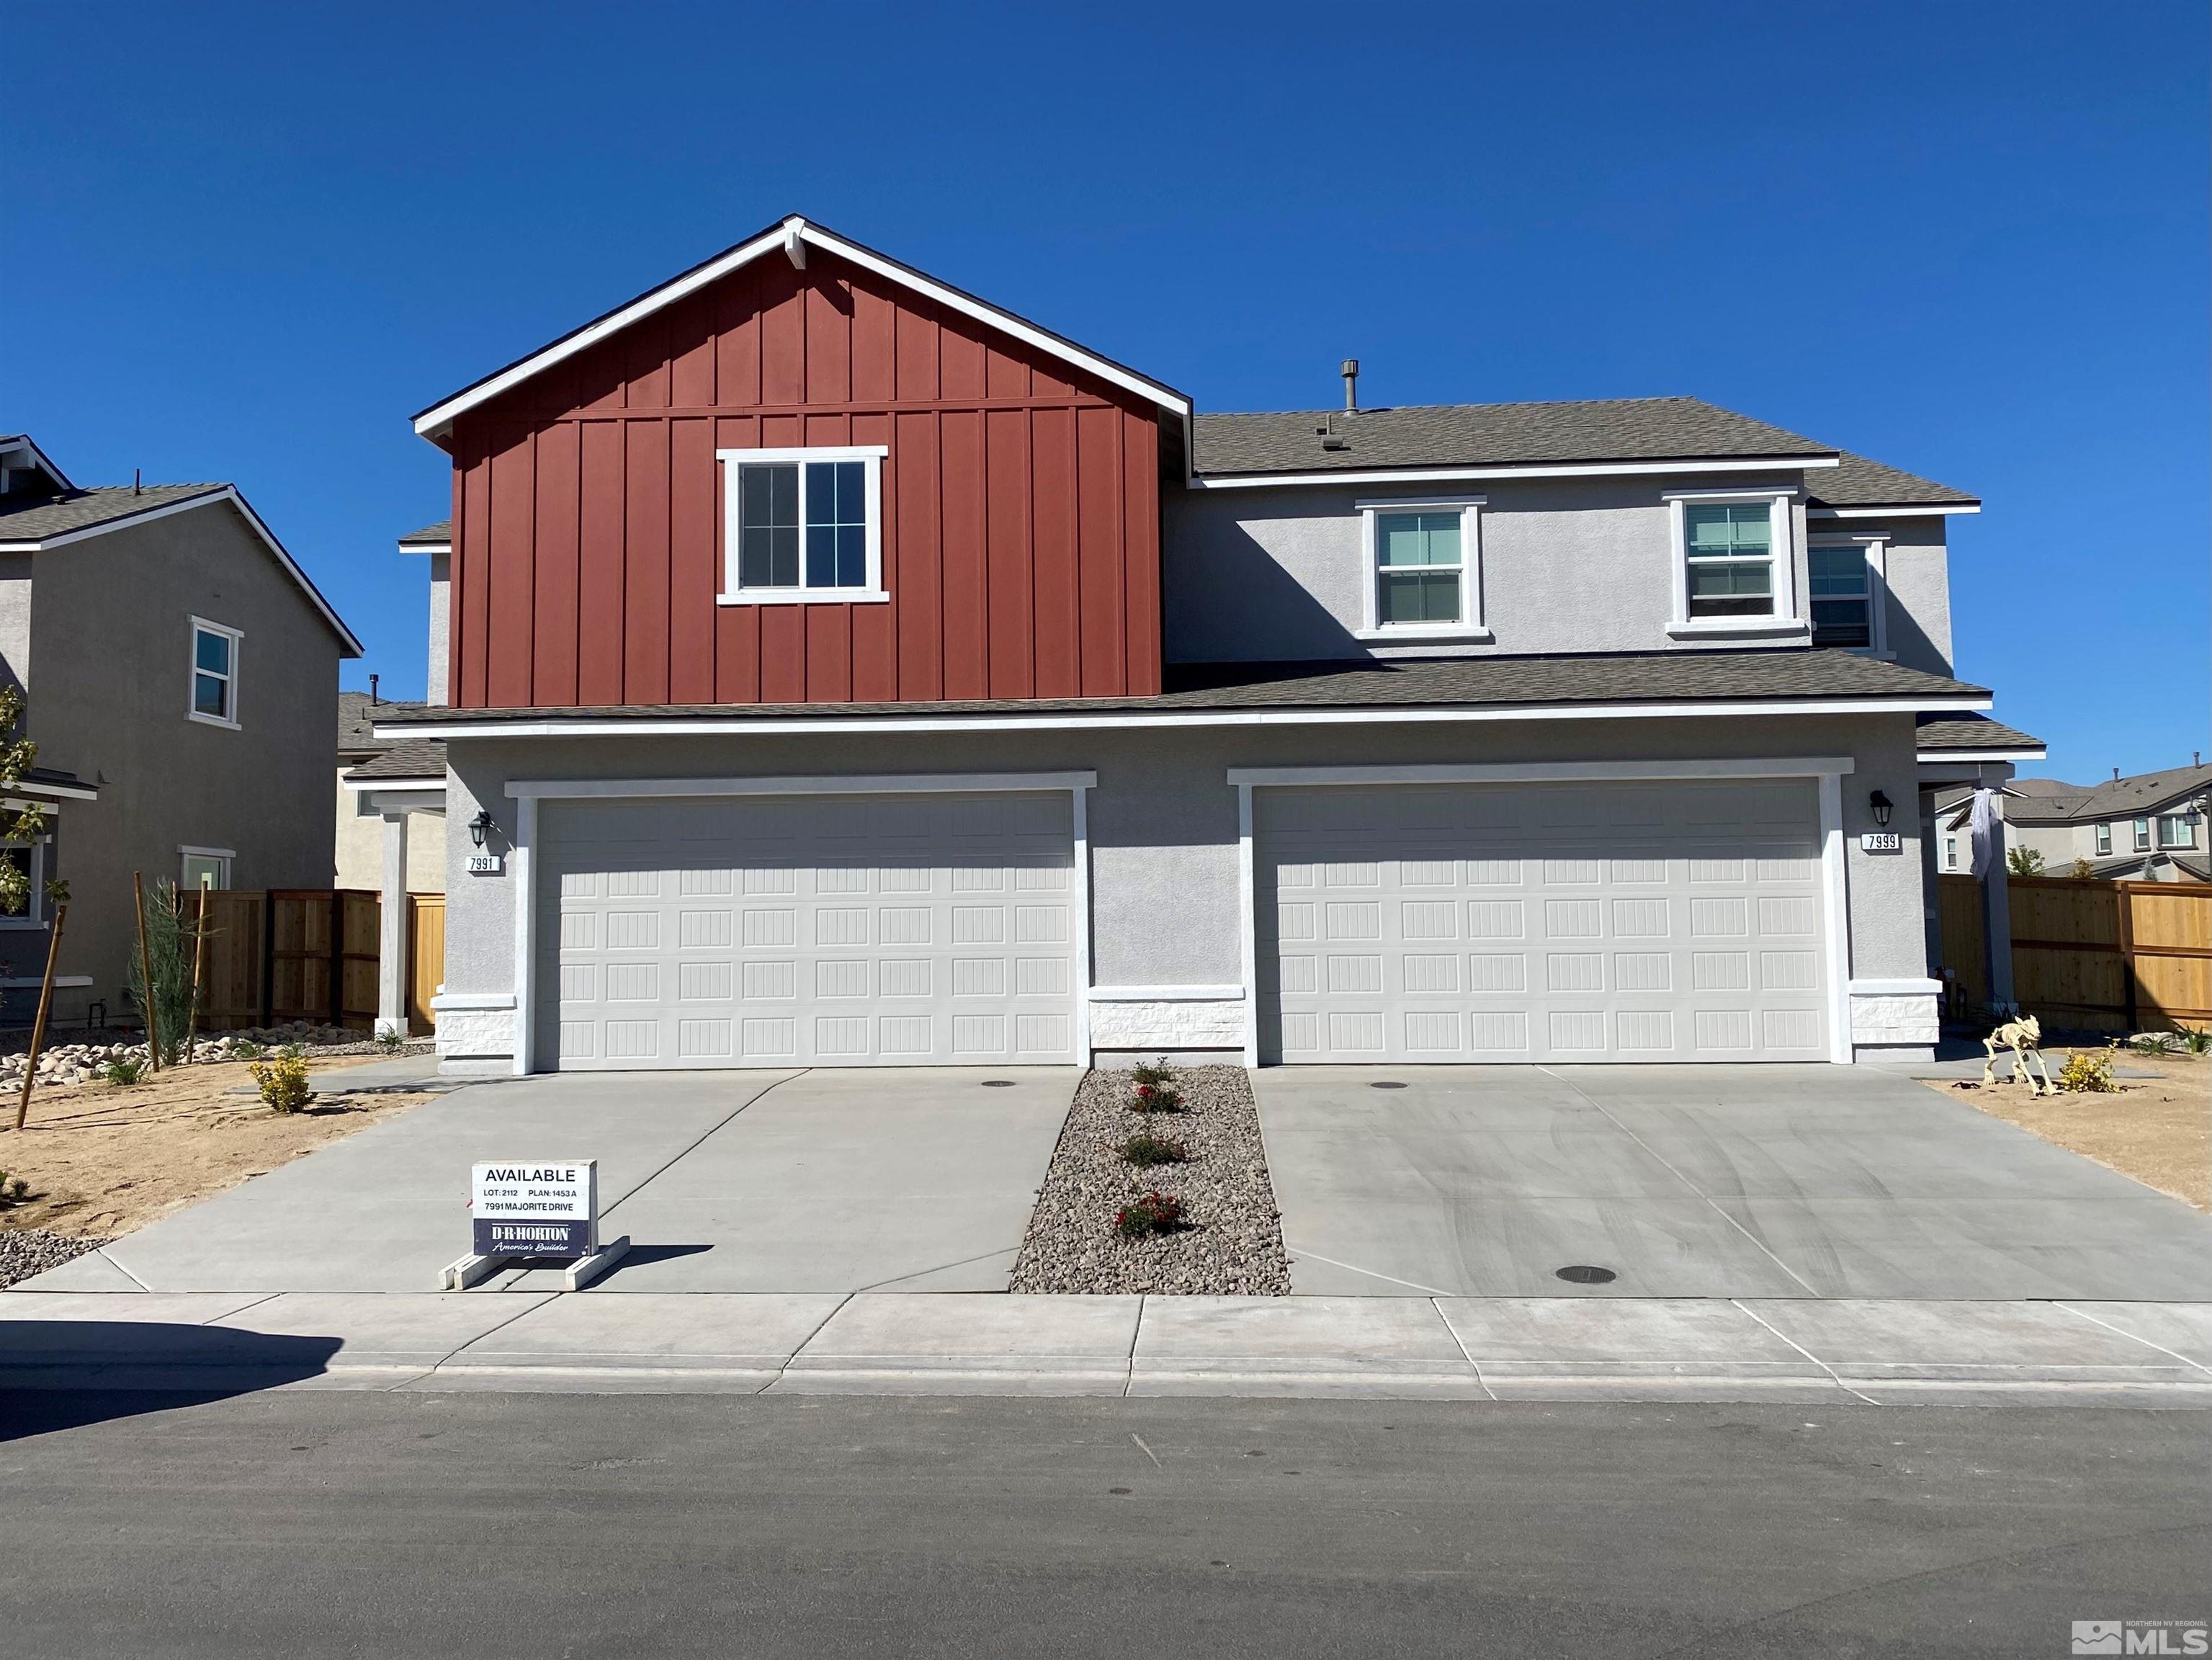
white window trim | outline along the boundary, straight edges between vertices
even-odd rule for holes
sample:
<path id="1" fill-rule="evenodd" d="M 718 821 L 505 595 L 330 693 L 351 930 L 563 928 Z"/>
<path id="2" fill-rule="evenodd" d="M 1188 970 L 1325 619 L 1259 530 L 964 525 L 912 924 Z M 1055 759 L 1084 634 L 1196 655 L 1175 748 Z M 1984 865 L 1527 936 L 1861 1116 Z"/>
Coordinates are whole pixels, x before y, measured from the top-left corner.
<path id="1" fill-rule="evenodd" d="M 242 631 L 195 615 L 190 617 L 186 714 L 191 721 L 232 730 L 241 729 L 238 718 Z M 197 678 L 202 672 L 198 666 L 197 637 L 203 631 L 228 637 L 230 644 L 229 672 L 226 678 L 228 718 L 208 715 L 197 708 Z"/>
<path id="2" fill-rule="evenodd" d="M 0 930 L 42 930 L 47 927 L 46 885 L 49 878 L 48 867 L 52 837 L 43 835 L 30 841 L 0 842 L 0 846 L 26 848 L 28 851 L 27 871 L 28 888 L 24 911 L 19 914 L 0 914 Z"/>
<path id="3" fill-rule="evenodd" d="M 223 884 L 220 891 L 228 891 L 233 871 L 233 864 L 237 855 L 234 849 L 179 844 L 179 885 L 183 888 L 186 882 L 185 866 L 189 859 L 197 858 L 220 861 L 223 867 Z"/>
<path id="4" fill-rule="evenodd" d="M 722 467 L 724 544 L 722 588 L 716 603 L 727 605 L 887 603 L 890 597 L 884 587 L 881 553 L 882 502 L 881 468 L 890 449 L 884 446 L 826 447 L 716 450 L 716 459 Z M 860 461 L 866 466 L 866 582 L 862 588 L 744 588 L 739 581 L 741 494 L 734 486 L 733 468 L 757 464 L 800 464 L 799 502 L 802 573 L 805 561 L 805 462 Z"/>
<path id="5" fill-rule="evenodd" d="M 1673 491 L 1662 493 L 1668 507 L 1671 531 L 1673 614 L 1667 632 L 1675 637 L 1717 637 L 1770 635 L 1809 635 L 1810 624 L 1800 612 L 1796 579 L 1796 538 L 1792 532 L 1794 489 L 1767 488 L 1737 490 Z M 1769 615 L 1692 619 L 1688 613 L 1686 506 L 1764 502 L 1769 505 L 1772 558 L 1772 610 Z"/>
<path id="6" fill-rule="evenodd" d="M 2151 819 L 2148 818 L 2136 818 L 2131 820 L 2131 851 L 2141 853 L 2152 850 L 2154 841 Z"/>
<path id="7" fill-rule="evenodd" d="M 1481 643 L 1495 640 L 1484 618 L 1480 510 L 1487 502 L 1482 496 L 1461 495 L 1440 497 L 1360 500 L 1354 503 L 1361 516 L 1361 546 L 1364 573 L 1362 587 L 1362 622 L 1354 637 L 1366 642 L 1396 642 L 1437 641 Z M 1450 623 L 1386 623 L 1380 621 L 1381 573 L 1376 517 L 1383 513 L 1437 512 L 1457 510 L 1461 516 L 1461 621 Z"/>
<path id="8" fill-rule="evenodd" d="M 2160 813 L 2155 816 L 2154 829 L 2155 844 L 2160 850 L 2186 850 L 2193 848 L 2195 844 L 2194 825 L 2189 814 L 2185 812 Z M 2166 827 L 2170 824 L 2179 825 L 2181 831 L 2181 839 L 2169 841 L 2166 836 Z"/>
<path id="9" fill-rule="evenodd" d="M 2096 857 L 2111 857 L 2113 847 L 2112 825 L 2109 823 L 2099 823 L 2094 828 L 2093 844 Z"/>
<path id="10" fill-rule="evenodd" d="M 1881 660 L 1895 660 L 1895 654 L 1889 646 L 1887 636 L 1887 589 L 1886 564 L 1888 534 L 1885 532 L 1861 533 L 1810 532 L 1807 538 L 1808 550 L 1827 547 L 1857 545 L 1863 549 L 1868 566 L 1868 597 L 1870 642 L 1868 647 L 1846 648 L 1856 654 Z M 1806 617 L 1808 629 L 1812 629 L 1810 572 L 1808 557 Z"/>

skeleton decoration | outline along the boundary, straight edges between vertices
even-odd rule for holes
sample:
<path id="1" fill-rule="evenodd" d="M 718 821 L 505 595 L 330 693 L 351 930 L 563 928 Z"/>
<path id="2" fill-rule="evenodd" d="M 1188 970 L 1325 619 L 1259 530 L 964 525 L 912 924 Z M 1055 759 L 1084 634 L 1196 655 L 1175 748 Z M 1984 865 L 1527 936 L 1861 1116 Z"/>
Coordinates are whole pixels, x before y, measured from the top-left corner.
<path id="1" fill-rule="evenodd" d="M 1983 1084 L 1995 1085 L 1994 1058 L 1999 1048 L 2009 1048 L 2014 1057 L 2013 1079 L 2029 1083 L 2033 1096 L 2055 1095 L 2058 1092 L 2039 1050 L 2040 1026 L 2036 1016 L 2023 1016 L 2002 1024 L 1984 1040 L 1985 1059 Z"/>

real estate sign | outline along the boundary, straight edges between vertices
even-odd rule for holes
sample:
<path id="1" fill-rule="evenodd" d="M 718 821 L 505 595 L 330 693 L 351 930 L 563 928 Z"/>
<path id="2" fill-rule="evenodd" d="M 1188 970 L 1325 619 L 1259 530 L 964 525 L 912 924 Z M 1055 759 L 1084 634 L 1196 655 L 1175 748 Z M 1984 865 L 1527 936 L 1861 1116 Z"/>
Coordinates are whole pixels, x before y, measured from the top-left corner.
<path id="1" fill-rule="evenodd" d="M 580 1258 L 597 1251 L 596 1160 L 513 1160 L 472 1164 L 471 1187 L 475 1254 L 481 1256 Z"/>

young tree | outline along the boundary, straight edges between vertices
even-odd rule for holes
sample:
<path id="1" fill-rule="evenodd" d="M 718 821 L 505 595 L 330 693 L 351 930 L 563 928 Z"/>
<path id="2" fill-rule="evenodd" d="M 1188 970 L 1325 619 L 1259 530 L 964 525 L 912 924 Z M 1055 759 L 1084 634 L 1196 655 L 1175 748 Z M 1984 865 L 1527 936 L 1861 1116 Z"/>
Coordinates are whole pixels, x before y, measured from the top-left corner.
<path id="1" fill-rule="evenodd" d="M 2009 875 L 2019 877 L 2033 877 L 2045 868 L 2045 856 L 2038 850 L 2025 847 L 2014 847 L 2008 851 L 2007 864 Z"/>

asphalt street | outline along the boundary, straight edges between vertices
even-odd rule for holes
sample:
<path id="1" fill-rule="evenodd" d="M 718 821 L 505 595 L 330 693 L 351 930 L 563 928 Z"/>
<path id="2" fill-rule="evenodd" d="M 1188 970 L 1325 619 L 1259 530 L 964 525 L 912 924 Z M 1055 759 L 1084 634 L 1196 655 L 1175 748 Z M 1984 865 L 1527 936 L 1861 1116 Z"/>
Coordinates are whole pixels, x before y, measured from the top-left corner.
<path id="1" fill-rule="evenodd" d="M 2074 1619 L 2180 1617 L 2212 1614 L 2212 1414 L 2193 1412 L 1187 1400 L 1078 1401 L 533 1395 L 400 1395 L 307 1389 L 203 1402 L 94 1392 L 0 1395 L 0 1647 L 22 1656 L 629 1656 L 1131 1655 L 2063 1656 Z"/>

